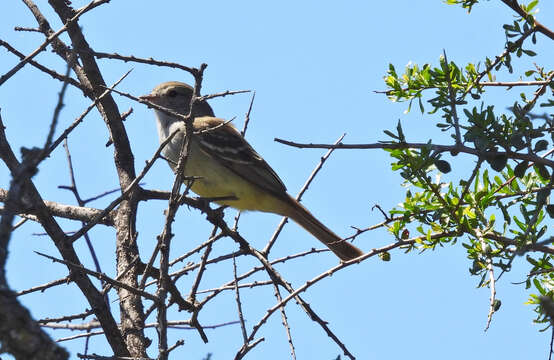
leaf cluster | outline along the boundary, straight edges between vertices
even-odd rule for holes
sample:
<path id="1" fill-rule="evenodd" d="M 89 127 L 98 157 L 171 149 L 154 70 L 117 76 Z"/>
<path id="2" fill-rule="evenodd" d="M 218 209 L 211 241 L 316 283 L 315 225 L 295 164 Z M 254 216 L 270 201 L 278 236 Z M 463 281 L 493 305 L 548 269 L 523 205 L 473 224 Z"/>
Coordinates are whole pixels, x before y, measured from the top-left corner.
<path id="1" fill-rule="evenodd" d="M 406 143 L 406 134 L 399 121 L 395 131 L 386 130 L 393 170 L 398 172 L 407 188 L 405 200 L 390 212 L 397 221 L 390 224 L 389 230 L 399 241 L 407 231 L 416 232 L 421 236 L 405 249 L 423 251 L 454 243 L 462 238 L 469 262 L 469 273 L 479 278 L 478 286 L 490 285 L 488 275 L 496 268 L 499 275 L 511 270 L 516 257 L 524 256 L 529 266 L 529 275 L 525 283 L 527 289 L 534 288 L 529 303 L 536 305 L 537 321 L 546 322 L 550 318 L 540 305 L 546 297 L 553 299 L 554 272 L 552 268 L 554 252 L 552 232 L 548 219 L 554 217 L 554 202 L 549 198 L 554 182 L 554 162 L 549 159 L 554 150 L 553 116 L 554 69 L 546 69 L 534 63 L 531 68 L 527 60 L 537 53 L 524 47 L 537 42 L 534 18 L 530 13 L 537 4 L 536 0 L 521 7 L 528 15 L 503 26 L 506 37 L 503 53 L 493 59 L 487 57 L 481 62 L 461 65 L 453 61 L 448 61 L 445 53 L 440 57 L 437 65 L 409 63 L 401 74 L 391 63 L 384 78 L 387 97 L 394 102 L 408 102 L 407 112 L 411 110 L 412 102 L 417 99 L 419 111 L 426 120 L 431 119 L 440 130 L 452 139 L 451 144 L 437 144 L 431 139 L 415 144 Z M 518 87 L 531 87 L 531 96 L 523 92 L 514 97 L 511 108 L 499 111 L 489 93 L 490 86 L 511 88 Z M 510 73 L 517 72 L 521 82 L 496 82 L 496 76 L 504 74 L 503 69 Z M 449 4 L 459 4 L 470 11 L 478 0 L 445 0 Z M 532 111 L 537 108 L 545 108 L 548 112 L 540 116 Z M 466 167 L 468 156 L 473 165 Z"/>

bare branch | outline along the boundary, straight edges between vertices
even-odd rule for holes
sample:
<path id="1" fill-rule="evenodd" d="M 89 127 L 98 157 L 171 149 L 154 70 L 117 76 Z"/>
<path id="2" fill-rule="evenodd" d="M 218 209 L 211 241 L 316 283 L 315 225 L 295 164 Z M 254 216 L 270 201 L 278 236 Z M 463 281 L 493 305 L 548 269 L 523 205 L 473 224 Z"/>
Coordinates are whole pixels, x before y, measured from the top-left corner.
<path id="1" fill-rule="evenodd" d="M 69 205 L 62 204 L 52 201 L 44 200 L 44 205 L 46 206 L 53 216 L 82 221 L 87 222 L 95 218 L 99 218 L 97 223 L 104 225 L 109 226 L 114 226 L 114 219 L 116 214 L 110 211 L 104 213 L 104 211 L 99 209 Z M 35 213 L 33 209 L 22 209 L 15 209 L 15 214 L 31 215 Z M 4 189 L 0 188 L 0 202 L 6 202 L 8 198 L 8 191 Z M 35 217 L 34 219 L 39 219 Z"/>
<path id="2" fill-rule="evenodd" d="M 0 77 L 0 86 L 22 68 L 27 63 L 46 48 L 46 47 L 60 35 L 68 29 L 70 25 L 74 24 L 78 19 L 81 16 L 93 7 L 97 1 L 92 1 L 86 6 L 80 9 L 73 17 L 69 18 L 62 28 L 61 28 L 53 34 L 48 37 L 38 48 L 28 55 L 17 64 L 10 70 L 6 73 Z M 25 0 L 30 3 L 32 2 L 29 0 Z"/>
<path id="3" fill-rule="evenodd" d="M 76 269 L 104 281 L 117 288 L 122 288 L 141 296 L 154 302 L 159 304 L 159 300 L 156 296 L 141 290 L 132 287 L 124 283 L 117 280 L 111 278 L 102 273 L 99 273 L 86 268 L 80 264 L 74 264 L 64 260 L 58 259 L 52 256 L 36 251 L 34 252 L 39 255 L 47 258 L 55 262 L 61 263 L 66 265 L 72 269 Z"/>
<path id="4" fill-rule="evenodd" d="M 505 156 L 509 158 L 535 162 L 533 163 L 542 164 L 554 168 L 554 161 L 545 159 L 539 156 L 515 152 L 489 151 L 485 154 L 479 150 L 462 145 L 444 145 L 424 143 L 377 143 L 355 144 L 345 144 L 341 143 L 335 144 L 305 143 L 301 143 L 275 138 L 274 141 L 290 146 L 300 148 L 339 149 L 418 149 L 427 148 L 436 152 L 455 152 L 471 154 L 479 157 L 484 156 Z"/>

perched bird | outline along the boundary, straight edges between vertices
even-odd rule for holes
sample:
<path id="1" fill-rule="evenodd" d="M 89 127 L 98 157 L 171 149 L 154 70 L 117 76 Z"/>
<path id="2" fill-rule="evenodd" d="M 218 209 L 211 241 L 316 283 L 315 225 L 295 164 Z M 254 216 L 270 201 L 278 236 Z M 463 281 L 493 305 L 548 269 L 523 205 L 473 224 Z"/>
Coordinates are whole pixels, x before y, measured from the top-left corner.
<path id="1" fill-rule="evenodd" d="M 303 206 L 288 194 L 284 184 L 275 172 L 241 135 L 233 125 L 215 117 L 212 108 L 205 100 L 193 105 L 193 125 L 194 133 L 191 139 L 188 159 L 185 165 L 184 175 L 195 178 L 190 190 L 202 197 L 224 199 L 215 201 L 222 205 L 227 205 L 240 210 L 253 210 L 273 213 L 289 217 L 322 242 L 342 260 L 347 261 L 362 255 L 362 251 L 348 242 L 343 240 L 319 221 Z M 189 114 L 193 88 L 185 83 L 172 81 L 163 83 L 155 87 L 150 94 L 140 97 L 142 99 L 184 115 Z M 174 172 L 178 162 L 185 133 L 184 121 L 154 108 L 160 144 L 178 128 L 179 132 L 162 150 Z"/>

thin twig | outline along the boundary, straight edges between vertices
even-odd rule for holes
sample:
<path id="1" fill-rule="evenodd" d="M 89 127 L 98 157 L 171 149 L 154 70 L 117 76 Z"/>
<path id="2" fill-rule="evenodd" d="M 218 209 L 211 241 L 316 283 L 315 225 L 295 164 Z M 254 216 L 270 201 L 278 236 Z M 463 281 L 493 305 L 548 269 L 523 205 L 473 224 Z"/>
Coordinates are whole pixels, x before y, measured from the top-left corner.
<path id="1" fill-rule="evenodd" d="M 305 193 L 312 182 L 334 150 L 335 149 L 331 148 L 321 157 L 320 162 L 316 165 L 314 169 L 302 187 L 299 192 L 295 199 L 300 202 L 303 195 Z M 276 241 L 277 238 L 288 220 L 288 217 L 283 217 L 277 227 L 272 236 L 262 251 L 263 254 L 268 255 Z M 346 135 L 347 134 L 342 134 L 335 143 L 335 145 L 339 145 Z"/>
<path id="2" fill-rule="evenodd" d="M 247 346 L 248 340 L 248 338 L 246 330 L 245 322 L 242 309 L 242 303 L 240 297 L 240 293 L 238 285 L 237 272 L 236 259 L 237 258 L 233 257 L 233 267 L 234 281 L 235 299 L 237 306 L 237 310 L 240 323 L 241 327 L 241 330 L 243 338 L 243 344 Z"/>
<path id="3" fill-rule="evenodd" d="M 168 321 L 168 328 L 176 329 L 181 330 L 197 330 L 193 327 L 189 326 L 181 326 L 190 324 L 190 321 Z M 55 340 L 58 342 L 73 340 L 79 338 L 101 335 L 105 333 L 102 331 L 95 332 L 89 332 L 75 335 L 68 337 L 62 338 Z M 231 325 L 237 324 L 239 321 L 229 321 L 231 322 L 220 323 L 222 324 L 208 325 L 204 326 L 204 328 L 209 329 L 214 329 Z M 151 328 L 156 326 L 156 323 L 144 324 L 144 328 Z"/>
<path id="4" fill-rule="evenodd" d="M 207 241 L 201 244 L 200 245 L 184 254 L 173 260 L 169 263 L 170 267 L 174 265 L 179 262 L 180 262 L 189 257 L 193 254 L 198 252 L 204 248 L 205 247 L 212 244 L 217 240 L 223 237 L 221 233 L 219 234 L 209 238 Z"/>
<path id="5" fill-rule="evenodd" d="M 131 292 L 144 297 L 157 303 L 160 301 L 156 296 L 146 292 L 140 290 L 121 282 L 113 279 L 105 275 L 106 274 L 96 272 L 86 268 L 82 265 L 77 265 L 61 259 L 56 258 L 52 256 L 36 251 L 34 252 L 39 255 L 47 258 L 53 261 L 66 265 L 71 268 L 73 268 L 88 274 L 106 282 L 110 284 L 115 287 L 123 288 Z"/>
<path id="6" fill-rule="evenodd" d="M 296 360 L 296 356 L 294 344 L 292 338 L 291 332 L 287 317 L 285 310 L 285 306 L 282 306 L 280 309 L 283 327 L 284 327 L 291 352 L 291 356 L 293 360 Z M 282 302 L 282 297 L 278 286 L 274 283 L 273 286 L 274 286 L 275 296 L 278 302 Z"/>
<path id="7" fill-rule="evenodd" d="M 486 268 L 489 275 L 489 280 L 488 284 L 490 289 L 490 293 L 489 310 L 487 317 L 487 322 L 484 331 L 487 331 L 491 323 L 493 315 L 495 311 L 496 297 L 496 292 L 494 272 L 494 268 L 490 254 L 485 254 L 486 258 Z M 480 229 L 476 227 L 475 232 L 481 244 L 481 247 L 483 250 L 487 248 L 488 244 L 486 243 L 482 233 Z"/>
<path id="8" fill-rule="evenodd" d="M 57 31 L 51 35 L 36 49 L 28 55 L 6 73 L 0 77 L 0 86 L 11 77 L 23 67 L 27 63 L 45 49 L 48 45 L 69 28 L 69 26 L 76 22 L 79 18 L 82 15 L 92 8 L 96 1 L 92 1 L 87 5 L 79 10 L 72 18 L 67 20 L 63 26 Z"/>
<path id="9" fill-rule="evenodd" d="M 85 202 L 82 200 L 77 187 L 74 171 L 71 154 L 69 148 L 67 138 L 65 138 L 64 143 L 64 147 L 66 154 L 66 158 L 68 163 L 68 167 L 71 185 L 69 188 L 72 193 L 77 201 L 79 206 L 84 206 Z M 102 272 L 99 261 L 88 233 L 84 233 L 84 238 L 94 263 L 96 271 L 100 273 Z M 107 306 L 109 306 L 109 302 L 106 294 L 106 300 Z M 105 282 L 101 280 L 102 287 L 105 287 Z M 82 222 L 83 227 L 86 222 Z"/>
<path id="10" fill-rule="evenodd" d="M 197 291 L 197 294 L 218 292 L 222 290 L 234 290 L 237 288 L 252 288 L 262 286 L 272 285 L 274 283 L 270 280 L 265 280 L 263 281 L 255 281 L 251 283 L 245 283 L 237 285 L 236 285 L 234 281 L 233 280 L 233 285 L 226 285 L 216 288 L 201 290 Z"/>
<path id="11" fill-rule="evenodd" d="M 194 281 L 189 295 L 188 300 L 193 303 L 196 301 L 196 293 L 200 284 L 203 275 L 206 268 L 207 261 L 209 257 L 212 247 L 213 242 L 208 242 L 206 248 L 202 257 L 199 269 L 196 277 Z M 210 238 L 214 238 L 218 228 L 214 226 Z"/>
<path id="12" fill-rule="evenodd" d="M 57 285 L 67 284 L 71 281 L 70 276 L 66 276 L 66 277 L 56 280 L 49 282 L 45 284 L 20 291 L 16 293 L 16 296 L 20 296 L 24 295 L 38 291 L 43 292 L 43 291 L 52 287 L 59 286 Z"/>
<path id="13" fill-rule="evenodd" d="M 229 95 L 233 95 L 252 92 L 250 91 L 252 90 L 226 90 L 226 91 L 218 93 L 210 94 L 198 97 L 198 101 L 203 101 L 219 97 L 224 97 Z"/>
<path id="14" fill-rule="evenodd" d="M 136 57 L 132 55 L 128 56 L 122 55 L 115 53 L 110 53 L 100 52 L 88 50 L 78 49 L 81 51 L 85 51 L 91 54 L 95 57 L 99 59 L 106 58 L 112 59 L 121 60 L 125 62 L 132 62 L 153 65 L 157 66 L 174 68 L 178 69 L 183 70 L 190 73 L 194 76 L 198 70 L 195 68 L 188 67 L 177 63 L 164 61 L 156 60 L 152 58 L 142 58 Z"/>
<path id="15" fill-rule="evenodd" d="M 38 320 L 36 321 L 40 324 L 54 323 L 68 321 L 72 321 L 78 319 L 84 320 L 85 319 L 89 316 L 94 314 L 94 310 L 87 310 L 83 312 L 83 313 L 65 316 L 58 318 L 47 318 Z"/>
<path id="16" fill-rule="evenodd" d="M 249 343 L 244 345 L 239 350 L 236 355 L 234 359 L 235 360 L 239 360 L 243 358 L 246 354 L 256 346 L 263 341 L 265 341 L 265 338 L 261 337 L 263 338 L 256 339 Z"/>
<path id="17" fill-rule="evenodd" d="M 480 150 L 462 145 L 447 145 L 423 143 L 409 143 L 405 142 L 397 143 L 370 143 L 348 144 L 339 143 L 335 144 L 307 143 L 301 143 L 275 138 L 274 141 L 290 146 L 300 148 L 327 149 L 411 149 L 428 149 L 437 152 L 454 152 L 465 153 L 481 157 L 483 154 Z M 538 164 L 542 164 L 554 168 L 554 161 L 543 158 L 539 156 L 526 154 L 526 153 L 495 151 L 491 150 L 487 152 L 487 156 L 504 156 L 509 158 L 527 161 L 532 161 Z"/>
<path id="18" fill-rule="evenodd" d="M 56 128 L 58 122 L 59 116 L 64 105 L 63 101 L 68 84 L 67 80 L 70 74 L 72 65 L 76 60 L 76 54 L 72 53 L 66 67 L 66 72 L 64 77 L 66 80 L 62 84 L 62 86 L 54 112 L 47 137 L 42 151 L 43 159 L 46 157 L 49 151 Z"/>
<path id="19" fill-rule="evenodd" d="M 248 125 L 250 121 L 250 116 L 255 98 L 256 93 L 257 92 L 253 91 L 251 99 L 248 110 L 245 116 L 245 119 L 242 130 L 241 129 L 241 134 L 244 138 L 246 133 Z"/>
<path id="20" fill-rule="evenodd" d="M 73 86 L 78 88 L 86 94 L 88 94 L 88 90 L 76 80 L 70 77 L 65 77 L 64 75 L 60 74 L 49 68 L 33 60 L 29 60 L 28 63 L 36 68 L 41 71 L 49 75 L 53 78 L 63 82 L 67 82 Z M 5 47 L 8 51 L 12 53 L 16 56 L 21 60 L 25 58 L 25 55 L 13 47 L 8 43 L 0 39 L 0 46 Z"/>
<path id="21" fill-rule="evenodd" d="M 51 154 L 54 150 L 62 141 L 66 139 L 69 135 L 84 119 L 89 112 L 98 105 L 99 102 L 106 96 L 128 76 L 132 70 L 132 69 L 124 74 L 98 97 L 94 99 L 94 100 L 80 116 L 55 140 L 49 148 L 47 155 Z"/>

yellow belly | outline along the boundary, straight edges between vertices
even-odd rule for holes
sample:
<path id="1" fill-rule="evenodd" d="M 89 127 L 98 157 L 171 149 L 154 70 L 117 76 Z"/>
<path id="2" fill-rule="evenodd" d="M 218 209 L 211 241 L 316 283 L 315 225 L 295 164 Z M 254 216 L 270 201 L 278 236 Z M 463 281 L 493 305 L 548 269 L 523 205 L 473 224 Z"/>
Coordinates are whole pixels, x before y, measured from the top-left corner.
<path id="1" fill-rule="evenodd" d="M 215 200 L 216 204 L 227 205 L 240 210 L 252 210 L 275 213 L 285 215 L 289 206 L 282 200 L 255 185 L 224 166 L 199 149 L 192 146 L 190 155 L 185 166 L 185 176 L 198 177 L 191 186 L 191 190 L 199 196 L 207 198 L 233 197 L 237 200 Z"/>

